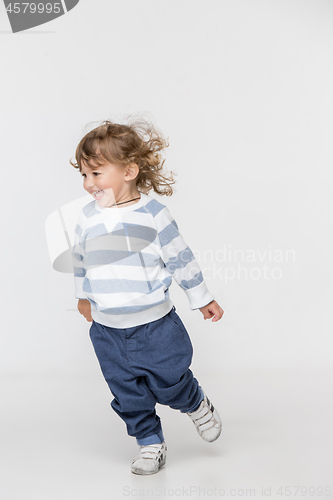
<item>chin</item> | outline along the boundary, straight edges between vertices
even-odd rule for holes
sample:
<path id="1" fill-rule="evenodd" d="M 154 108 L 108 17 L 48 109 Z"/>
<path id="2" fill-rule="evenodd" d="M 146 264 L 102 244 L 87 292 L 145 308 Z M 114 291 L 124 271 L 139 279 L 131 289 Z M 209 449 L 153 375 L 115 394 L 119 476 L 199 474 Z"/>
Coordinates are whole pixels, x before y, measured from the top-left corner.
<path id="1" fill-rule="evenodd" d="M 100 200 L 96 200 L 99 206 L 104 207 L 109 207 L 115 204 L 115 200 L 111 199 L 104 199 L 104 197 L 103 196 Z"/>
<path id="2" fill-rule="evenodd" d="M 95 200 L 97 204 L 101 207 L 104 207 L 108 205 L 108 202 L 103 200 Z"/>

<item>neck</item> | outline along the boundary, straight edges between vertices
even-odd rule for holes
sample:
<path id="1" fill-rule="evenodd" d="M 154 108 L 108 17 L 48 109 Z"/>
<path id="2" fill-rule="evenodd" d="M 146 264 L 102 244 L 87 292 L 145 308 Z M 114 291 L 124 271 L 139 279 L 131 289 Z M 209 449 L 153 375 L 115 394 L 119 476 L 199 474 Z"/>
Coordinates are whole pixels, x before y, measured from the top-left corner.
<path id="1" fill-rule="evenodd" d="M 141 195 L 138 191 L 134 191 L 136 192 L 128 194 L 121 196 L 119 196 L 115 203 L 111 205 L 108 206 L 110 207 L 115 207 L 119 205 L 128 206 L 129 206 L 138 202 Z"/>

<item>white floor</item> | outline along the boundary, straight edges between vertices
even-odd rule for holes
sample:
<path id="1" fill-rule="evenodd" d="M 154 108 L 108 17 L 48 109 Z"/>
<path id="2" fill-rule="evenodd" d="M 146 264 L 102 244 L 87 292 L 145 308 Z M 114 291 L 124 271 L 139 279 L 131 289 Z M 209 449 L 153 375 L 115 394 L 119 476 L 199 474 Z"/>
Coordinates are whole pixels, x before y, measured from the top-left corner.
<path id="1" fill-rule="evenodd" d="M 332 420 L 333 414 L 331 389 L 332 373 L 313 369 L 308 371 L 260 373 L 226 373 L 206 378 L 204 388 L 220 412 L 223 422 L 223 433 L 216 443 L 206 443 L 201 440 L 189 418 L 166 407 L 158 406 L 168 447 L 167 465 L 157 474 L 149 477 L 136 476 L 130 473 L 130 461 L 137 451 L 135 440 L 127 436 L 124 424 L 109 406 L 111 399 L 107 386 L 101 376 L 84 377 L 38 376 L 12 376 L 2 380 L 1 411 L 1 470 L 0 495 L 3 500 L 105 500 L 127 498 L 220 498 L 228 496 L 234 498 L 317 498 L 333 499 L 333 441 Z"/>

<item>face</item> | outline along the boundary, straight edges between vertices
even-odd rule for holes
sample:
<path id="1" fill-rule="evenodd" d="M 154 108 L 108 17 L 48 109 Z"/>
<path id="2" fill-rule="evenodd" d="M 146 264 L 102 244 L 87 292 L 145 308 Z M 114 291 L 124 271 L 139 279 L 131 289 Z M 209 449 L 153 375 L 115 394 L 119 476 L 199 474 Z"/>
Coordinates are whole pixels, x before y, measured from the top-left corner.
<path id="1" fill-rule="evenodd" d="M 128 185 L 125 180 L 125 169 L 121 166 L 109 163 L 107 163 L 94 170 L 83 165 L 81 167 L 81 173 L 83 177 L 83 186 L 86 191 L 93 196 L 93 197 L 101 207 L 113 206 L 120 199 L 125 195 L 128 189 Z"/>

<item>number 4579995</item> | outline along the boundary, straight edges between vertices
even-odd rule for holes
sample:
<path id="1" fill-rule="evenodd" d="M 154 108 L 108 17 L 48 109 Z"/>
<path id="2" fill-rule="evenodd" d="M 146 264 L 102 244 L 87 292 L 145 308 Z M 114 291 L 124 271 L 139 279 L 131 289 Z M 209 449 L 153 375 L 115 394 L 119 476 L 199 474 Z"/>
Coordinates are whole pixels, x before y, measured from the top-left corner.
<path id="1" fill-rule="evenodd" d="M 29 2 L 25 3 L 21 2 L 19 3 L 10 3 L 6 9 L 10 13 L 32 13 L 30 14 L 39 13 L 54 13 L 56 14 L 61 13 L 61 2 L 53 3 L 45 3 L 47 4 Z"/>

